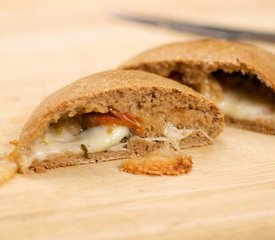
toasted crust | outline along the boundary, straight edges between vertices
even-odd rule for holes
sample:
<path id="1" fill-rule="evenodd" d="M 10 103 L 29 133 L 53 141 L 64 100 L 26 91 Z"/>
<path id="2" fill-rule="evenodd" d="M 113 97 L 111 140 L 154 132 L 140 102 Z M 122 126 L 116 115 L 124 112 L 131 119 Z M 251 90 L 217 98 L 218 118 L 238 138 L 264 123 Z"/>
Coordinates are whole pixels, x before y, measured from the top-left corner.
<path id="1" fill-rule="evenodd" d="M 211 138 L 215 138 L 223 129 L 223 115 L 214 104 L 204 98 L 193 90 L 178 83 L 153 74 L 146 73 L 141 71 L 134 71 L 114 70 L 100 73 L 81 79 L 63 88 L 46 98 L 34 111 L 25 125 L 23 129 L 15 151 L 11 156 L 21 162 L 22 156 L 28 154 L 34 141 L 44 134 L 50 123 L 56 122 L 62 117 L 67 116 L 71 117 L 80 114 L 91 112 L 97 112 L 106 113 L 110 107 L 122 112 L 130 112 L 135 116 L 143 116 L 149 110 L 152 114 L 151 118 L 144 118 L 145 132 L 145 137 L 152 137 L 161 136 L 165 121 L 171 121 L 173 124 L 182 128 L 189 127 L 202 128 Z M 67 157 L 65 161 L 63 156 L 53 156 L 42 164 L 44 168 L 51 168 L 59 166 L 83 164 L 98 160 L 103 160 L 109 158 L 102 153 L 88 159 L 81 157 Z M 201 136 L 191 136 L 188 146 L 193 146 L 209 144 L 206 138 L 204 141 Z M 174 117 L 170 114 L 177 109 L 183 110 L 186 116 L 181 119 L 178 117 Z M 162 117 L 153 114 L 159 114 L 160 111 L 164 112 Z M 121 158 L 120 155 L 111 159 Z M 175 116 L 179 116 L 176 111 Z"/>

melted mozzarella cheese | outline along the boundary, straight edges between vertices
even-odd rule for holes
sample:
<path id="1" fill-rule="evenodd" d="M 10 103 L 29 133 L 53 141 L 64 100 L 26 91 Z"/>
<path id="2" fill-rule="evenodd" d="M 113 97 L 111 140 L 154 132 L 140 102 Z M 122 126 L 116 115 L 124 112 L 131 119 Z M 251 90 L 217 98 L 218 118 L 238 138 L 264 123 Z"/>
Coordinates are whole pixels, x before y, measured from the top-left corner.
<path id="1" fill-rule="evenodd" d="M 181 140 L 186 138 L 195 132 L 193 129 L 179 129 L 175 127 L 170 123 L 169 123 L 165 126 L 164 131 L 164 135 L 167 139 L 167 140 L 176 150 L 180 150 L 180 142 Z"/>
<path id="2" fill-rule="evenodd" d="M 202 134 L 208 139 L 212 142 L 214 142 L 213 141 L 209 135 L 203 130 L 199 129 L 186 129 L 188 128 L 179 129 L 172 124 L 171 123 L 167 123 L 164 127 L 164 136 L 162 137 L 148 138 L 144 138 L 144 140 L 149 141 L 153 141 L 166 142 L 172 146 L 175 149 L 179 151 L 181 149 L 180 144 L 181 140 L 182 140 L 188 137 L 197 132 L 203 133 Z"/>
<path id="3" fill-rule="evenodd" d="M 256 96 L 247 94 L 237 90 L 230 90 L 232 91 L 228 91 L 224 92 L 224 99 L 221 101 L 216 103 L 222 111 L 227 115 L 234 118 L 239 119 L 247 119 L 268 118 L 275 117 L 275 113 L 272 109 L 275 107 L 271 103 L 257 97 Z"/>
<path id="4" fill-rule="evenodd" d="M 49 155 L 54 154 L 58 154 L 63 152 L 84 153 L 80 146 L 83 144 L 86 146 L 89 153 L 98 152 L 107 150 L 112 151 L 116 151 L 127 150 L 121 146 L 126 143 L 121 144 L 120 142 L 124 137 L 128 137 L 130 134 L 129 128 L 122 126 L 111 127 L 109 126 L 98 126 L 86 130 L 77 136 L 75 136 L 68 131 L 64 131 L 60 134 L 56 134 L 53 130 L 45 134 L 45 137 L 42 142 L 38 138 L 35 142 L 32 148 L 32 152 L 30 156 L 25 157 L 23 165 L 27 168 L 29 167 L 34 159 L 39 160 L 43 160 Z"/>

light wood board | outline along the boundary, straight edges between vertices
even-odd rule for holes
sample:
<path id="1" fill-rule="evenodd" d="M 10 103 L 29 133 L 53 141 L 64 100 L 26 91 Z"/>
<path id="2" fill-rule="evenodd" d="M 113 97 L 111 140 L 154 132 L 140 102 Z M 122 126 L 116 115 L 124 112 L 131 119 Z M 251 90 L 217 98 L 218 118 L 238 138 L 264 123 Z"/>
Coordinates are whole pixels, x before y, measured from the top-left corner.
<path id="1" fill-rule="evenodd" d="M 227 127 L 213 146 L 186 150 L 193 156 L 194 168 L 190 174 L 176 177 L 154 177 L 128 174 L 119 171 L 120 161 L 75 167 L 56 169 L 43 174 L 19 175 L 9 182 L 0 186 L 0 239 L 185 239 L 275 239 L 275 137 Z M 271 1 L 230 1 L 230 4 L 222 1 L 144 1 L 84 1 L 0 1 L 1 8 L 0 37 L 0 158 L 4 157 L 12 149 L 8 142 L 13 139 L 17 138 L 24 123 L 35 106 L 48 94 L 71 81 L 98 71 L 114 68 L 129 57 L 147 48 L 166 42 L 192 39 L 196 36 L 175 33 L 123 22 L 111 19 L 108 13 L 117 9 L 127 9 L 197 21 L 201 21 L 251 29 L 272 30 L 275 19 L 275 4 Z M 256 43 L 274 52 L 275 44 Z"/>

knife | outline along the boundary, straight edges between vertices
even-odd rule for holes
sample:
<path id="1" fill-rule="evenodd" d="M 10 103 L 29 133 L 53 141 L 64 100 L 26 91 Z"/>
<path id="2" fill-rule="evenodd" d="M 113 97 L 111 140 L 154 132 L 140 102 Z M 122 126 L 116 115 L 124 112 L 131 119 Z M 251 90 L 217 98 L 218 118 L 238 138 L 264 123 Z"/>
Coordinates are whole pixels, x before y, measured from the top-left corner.
<path id="1" fill-rule="evenodd" d="M 207 25 L 191 23 L 191 22 L 180 21 L 172 19 L 157 17 L 132 13 L 126 14 L 128 13 L 115 12 L 117 13 L 113 13 L 113 16 L 118 19 L 139 23 L 163 28 L 171 29 L 175 31 L 195 34 L 218 38 L 231 39 L 235 39 L 258 40 L 262 41 L 275 42 L 275 33 L 263 32 L 250 31 L 244 30 L 239 30 L 231 28 L 226 28 Z"/>

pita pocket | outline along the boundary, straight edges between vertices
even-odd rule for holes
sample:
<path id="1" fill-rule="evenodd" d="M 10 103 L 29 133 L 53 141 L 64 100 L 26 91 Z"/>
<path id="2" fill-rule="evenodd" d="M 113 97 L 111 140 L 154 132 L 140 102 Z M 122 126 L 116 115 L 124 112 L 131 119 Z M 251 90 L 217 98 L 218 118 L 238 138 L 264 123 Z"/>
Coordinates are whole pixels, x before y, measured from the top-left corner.
<path id="1" fill-rule="evenodd" d="M 52 168 L 129 158 L 133 156 L 142 156 L 159 148 L 165 143 L 169 143 L 175 150 L 195 146 L 201 146 L 209 144 L 222 132 L 224 118 L 222 112 L 212 103 L 191 89 L 175 81 L 163 78 L 157 75 L 138 71 L 113 70 L 96 74 L 79 80 L 59 90 L 46 98 L 33 112 L 23 129 L 15 150 L 10 154 L 10 158 L 15 159 L 19 164 L 21 172 L 35 171 L 40 172 Z"/>
<path id="2" fill-rule="evenodd" d="M 164 45 L 144 52 L 135 57 L 123 64 L 120 68 L 125 69 L 137 69 L 153 73 L 176 80 L 188 86 L 201 93 L 211 100 L 225 113 L 226 119 L 226 123 L 238 127 L 268 134 L 275 134 L 275 55 L 272 54 L 256 46 L 249 44 L 224 40 L 207 39 L 201 40 Z"/>

